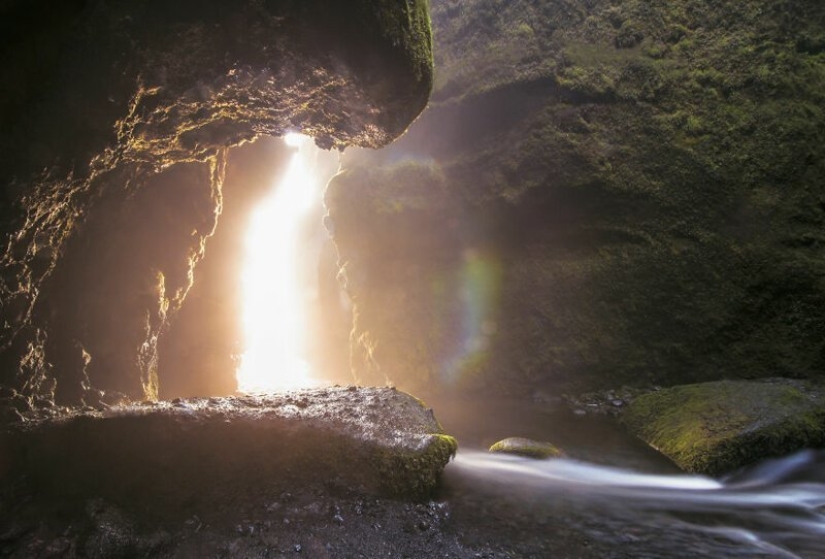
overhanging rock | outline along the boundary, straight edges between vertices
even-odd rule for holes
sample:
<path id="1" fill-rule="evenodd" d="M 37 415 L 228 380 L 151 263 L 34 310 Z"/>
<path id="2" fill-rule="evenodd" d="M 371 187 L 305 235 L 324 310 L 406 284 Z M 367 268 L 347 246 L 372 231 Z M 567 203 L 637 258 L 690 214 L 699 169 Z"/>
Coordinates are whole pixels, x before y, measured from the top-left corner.
<path id="1" fill-rule="evenodd" d="M 160 384 L 157 347 L 187 295 L 222 209 L 222 192 L 229 148 L 262 137 L 301 131 L 325 148 L 379 147 L 399 136 L 426 105 L 434 78 L 428 0 L 307 0 L 89 1 L 11 0 L 0 3 L 0 57 L 5 62 L 0 84 L 0 282 L 0 384 L 31 398 L 75 406 L 91 401 L 95 390 L 116 391 L 135 399 L 156 398 Z"/>
<path id="2" fill-rule="evenodd" d="M 416 399 L 395 389 L 339 387 L 270 395 L 254 395 L 119 406 L 103 411 L 76 412 L 62 417 L 32 420 L 5 432 L 3 454 L 12 458 L 7 480 L 22 472 L 43 495 L 76 498 L 101 497 L 148 512 L 162 512 L 166 506 L 218 500 L 222 507 L 264 492 L 276 493 L 309 488 L 395 497 L 423 497 L 435 488 L 439 475 L 457 449 L 455 439 L 444 434 L 432 412 Z"/>

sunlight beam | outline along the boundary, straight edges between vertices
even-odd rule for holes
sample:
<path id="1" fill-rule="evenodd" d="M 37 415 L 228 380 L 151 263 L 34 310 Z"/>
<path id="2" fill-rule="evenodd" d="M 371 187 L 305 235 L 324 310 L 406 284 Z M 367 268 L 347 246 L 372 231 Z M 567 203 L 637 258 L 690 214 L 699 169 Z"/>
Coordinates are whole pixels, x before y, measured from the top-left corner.
<path id="1" fill-rule="evenodd" d="M 310 366 L 302 355 L 306 348 L 307 325 L 305 321 L 304 288 L 300 280 L 300 267 L 299 232 L 315 202 L 319 199 L 322 186 L 311 165 L 312 150 L 317 150 L 309 137 L 291 133 L 284 137 L 285 144 L 294 149 L 286 172 L 271 195 L 262 202 L 252 216 L 246 239 L 246 263 L 242 278 L 243 296 L 243 314 L 242 323 L 245 339 L 245 348 L 237 373 L 238 389 L 243 392 L 254 392 L 292 389 L 311 386 L 315 383 L 311 376 Z"/>

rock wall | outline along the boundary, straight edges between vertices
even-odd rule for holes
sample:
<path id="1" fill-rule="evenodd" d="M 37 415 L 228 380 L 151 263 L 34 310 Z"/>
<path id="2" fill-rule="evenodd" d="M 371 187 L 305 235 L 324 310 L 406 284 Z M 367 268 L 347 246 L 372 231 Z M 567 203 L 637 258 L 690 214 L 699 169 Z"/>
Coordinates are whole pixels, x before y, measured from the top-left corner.
<path id="1" fill-rule="evenodd" d="M 11 0 L 0 6 L 1 59 L 4 67 L 0 77 L 0 186 L 0 233 L 4 242 L 0 261 L 0 385 L 39 401 L 94 402 L 102 398 L 101 389 L 149 399 L 157 395 L 157 346 L 170 318 L 182 304 L 219 214 L 227 148 L 262 135 L 279 135 L 294 128 L 314 137 L 320 147 L 381 146 L 400 134 L 425 105 L 433 81 L 428 2 L 303 0 L 193 1 L 76 0 L 65 2 Z"/>
<path id="2" fill-rule="evenodd" d="M 352 339 L 353 364 L 361 379 L 415 389 L 559 390 L 637 384 L 666 384 L 731 377 L 818 376 L 825 372 L 825 236 L 825 112 L 825 6 L 812 0 L 722 3 L 710 1 L 510 0 L 433 1 L 436 77 L 431 105 L 402 139 L 383 151 L 352 154 L 326 196 L 356 316 Z"/>

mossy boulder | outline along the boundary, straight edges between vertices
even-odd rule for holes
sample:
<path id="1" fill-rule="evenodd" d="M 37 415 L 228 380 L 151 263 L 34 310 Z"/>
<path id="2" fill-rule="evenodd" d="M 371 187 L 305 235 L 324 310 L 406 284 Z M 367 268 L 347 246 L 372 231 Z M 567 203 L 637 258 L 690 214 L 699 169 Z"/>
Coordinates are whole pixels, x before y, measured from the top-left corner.
<path id="1" fill-rule="evenodd" d="M 760 382 L 738 381 L 720 381 L 673 387 L 644 395 L 634 400 L 622 417 L 622 421 L 631 432 L 670 458 L 683 469 L 697 473 L 718 475 L 767 458 L 781 456 L 804 448 L 825 446 L 825 400 L 821 392 L 799 382 L 773 380 Z"/>
<path id="2" fill-rule="evenodd" d="M 539 459 L 556 458 L 565 456 L 564 452 L 551 443 L 520 437 L 511 437 L 499 441 L 495 443 L 489 448 L 489 452 L 496 453 L 510 454 Z"/>

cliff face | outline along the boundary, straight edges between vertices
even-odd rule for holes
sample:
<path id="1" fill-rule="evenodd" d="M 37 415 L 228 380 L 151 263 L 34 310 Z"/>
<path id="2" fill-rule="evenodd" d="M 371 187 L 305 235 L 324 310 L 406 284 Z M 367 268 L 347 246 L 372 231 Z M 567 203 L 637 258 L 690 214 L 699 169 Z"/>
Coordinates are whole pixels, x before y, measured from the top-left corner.
<path id="1" fill-rule="evenodd" d="M 401 133 L 425 105 L 433 82 L 428 2 L 300 0 L 102 2 L 95 0 L 61 2 L 12 0 L 0 6 L 0 59 L 5 69 L 0 76 L 0 173 L 3 252 L 0 256 L 0 384 L 30 397 L 74 403 L 94 403 L 105 389 L 140 398 L 157 395 L 157 348 L 172 314 L 182 305 L 220 213 L 227 148 L 261 136 L 299 130 L 314 137 L 319 147 L 382 146 Z"/>
<path id="2" fill-rule="evenodd" d="M 529 389 L 682 382 L 730 377 L 819 376 L 825 369 L 825 317 L 825 190 L 821 184 L 825 171 L 825 8 L 818 1 L 748 1 L 731 4 L 707 1 L 443 0 L 432 2 L 437 82 L 430 107 L 399 142 L 379 152 L 353 154 L 326 196 L 356 315 L 352 344 L 355 371 L 365 380 L 425 388 Z"/>

